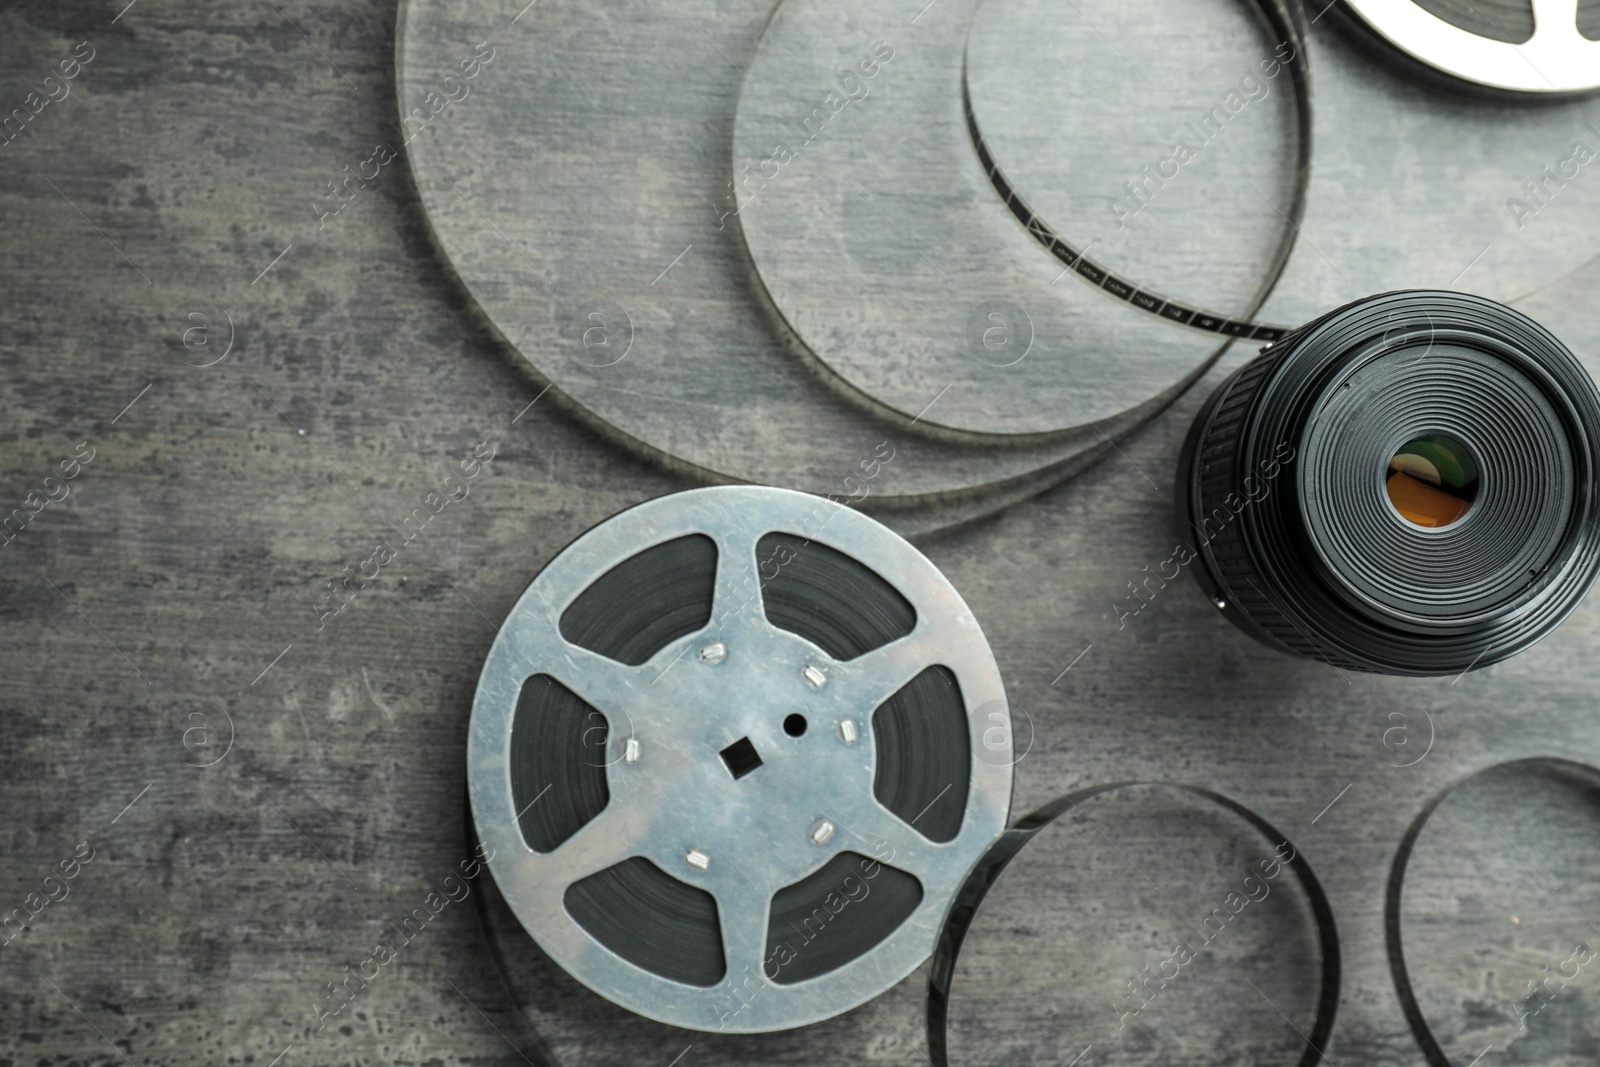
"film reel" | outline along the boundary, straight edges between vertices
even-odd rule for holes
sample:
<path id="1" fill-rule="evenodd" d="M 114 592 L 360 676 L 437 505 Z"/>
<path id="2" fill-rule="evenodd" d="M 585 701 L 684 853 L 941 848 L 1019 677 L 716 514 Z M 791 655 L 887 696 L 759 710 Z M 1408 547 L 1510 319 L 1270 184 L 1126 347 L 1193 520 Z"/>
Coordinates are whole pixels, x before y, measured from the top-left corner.
<path id="1" fill-rule="evenodd" d="M 475 699 L 469 741 L 469 786 L 475 823 L 505 901 L 547 954 L 591 990 L 640 1015 L 693 1030 L 760 1032 L 803 1026 L 858 1006 L 901 980 L 931 954 L 939 921 L 969 868 L 1005 828 L 1012 776 L 1008 712 L 996 663 L 969 609 L 934 565 L 888 529 L 848 508 L 784 489 L 720 487 L 684 492 L 639 505 L 590 530 L 557 556 L 521 596 L 489 653 Z"/>
<path id="2" fill-rule="evenodd" d="M 1560 96 L 1588 93 L 1600 89 L 1600 7 L 1582 0 L 1482 0 L 1476 3 L 1453 0 L 1345 0 L 1327 5 L 1333 21 L 1353 30 L 1369 44 L 1376 44 L 1424 78 L 1460 90 L 1479 93 Z"/>

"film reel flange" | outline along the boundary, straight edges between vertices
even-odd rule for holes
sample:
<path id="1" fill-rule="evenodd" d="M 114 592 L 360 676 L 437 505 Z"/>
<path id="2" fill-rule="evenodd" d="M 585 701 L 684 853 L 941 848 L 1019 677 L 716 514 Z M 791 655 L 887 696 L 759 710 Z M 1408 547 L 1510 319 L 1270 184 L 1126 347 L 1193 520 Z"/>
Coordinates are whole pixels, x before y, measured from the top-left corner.
<path id="1" fill-rule="evenodd" d="M 856 1007 L 904 978 L 930 955 L 945 909 L 971 866 L 1005 827 L 1012 779 L 1009 723 L 999 671 L 982 633 L 957 592 L 928 560 L 887 528 L 847 508 L 785 489 L 720 487 L 687 491 L 640 505 L 589 531 L 557 556 L 520 597 L 491 649 L 476 693 L 469 739 L 469 785 L 474 818 L 499 888 L 522 924 L 555 961 L 594 991 L 643 1016 L 692 1029 L 759 1032 L 802 1026 Z"/>
<path id="2" fill-rule="evenodd" d="M 1366 37 L 1368 41 L 1393 51 L 1415 74 L 1446 87 L 1479 95 L 1525 95 L 1553 97 L 1583 94 L 1600 90 L 1600 41 L 1586 33 L 1578 0 L 1535 0 L 1531 5 L 1531 31 L 1522 40 L 1518 29 L 1526 17 L 1527 6 L 1504 2 L 1461 5 L 1457 15 L 1467 15 L 1477 31 L 1444 18 L 1413 0 L 1345 0 L 1327 5 L 1334 21 Z"/>

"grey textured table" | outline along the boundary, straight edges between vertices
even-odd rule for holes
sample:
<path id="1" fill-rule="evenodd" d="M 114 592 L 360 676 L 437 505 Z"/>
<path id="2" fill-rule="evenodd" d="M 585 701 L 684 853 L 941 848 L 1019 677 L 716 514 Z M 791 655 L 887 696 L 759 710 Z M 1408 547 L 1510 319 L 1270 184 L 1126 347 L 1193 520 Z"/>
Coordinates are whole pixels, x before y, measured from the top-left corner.
<path id="1" fill-rule="evenodd" d="M 519 992 L 501 984 L 474 910 L 486 884 L 452 900 L 444 876 L 463 861 L 464 730 L 476 674 L 500 619 L 539 566 L 581 531 L 629 504 L 689 485 L 632 456 L 553 404 L 468 298 L 436 246 L 403 159 L 369 164 L 394 121 L 394 4 L 259 0 L 235 5 L 113 0 L 0 9 L 0 115 L 22 107 L 27 128 L 0 148 L 5 295 L 0 305 L 0 507 L 25 509 L 0 546 L 0 895 L 0 1064 L 513 1064 L 550 1052 L 569 1064 L 924 1063 L 920 974 L 876 1002 L 808 1032 L 736 1040 L 669 1030 L 626 1016 L 527 959 Z M 1417 998 L 1453 1063 L 1591 1063 L 1600 1044 L 1595 977 L 1573 950 L 1600 937 L 1600 814 L 1590 785 L 1531 765 L 1451 786 L 1504 759 L 1557 756 L 1600 764 L 1595 691 L 1600 620 L 1593 597 L 1552 637 L 1521 658 L 1450 682 L 1353 677 L 1262 650 L 1217 618 L 1186 575 L 1130 593 L 1172 556 L 1171 465 L 1202 392 L 1244 356 L 1236 353 L 1117 454 L 1064 487 L 921 545 L 963 593 L 992 640 L 1029 745 L 1017 768 L 1016 813 L 1079 787 L 1128 780 L 1195 783 L 1238 799 L 1290 836 L 1328 891 L 1344 963 L 1329 1059 L 1338 1065 L 1423 1063 L 1396 996 L 1385 940 L 1384 894 L 1396 848 L 1433 798 L 1449 793 L 1420 836 L 1405 885 L 1406 957 Z M 1173 931 L 1207 913 L 1237 873 L 1212 860 L 1258 847 L 1204 807 L 1156 790 L 1096 800 L 1035 876 L 1038 898 L 1002 934 L 1031 953 L 977 952 L 964 965 L 994 1052 L 1013 1063 L 1293 1063 L 1316 995 L 1305 908 L 1240 915 L 1236 942 L 1201 960 L 1133 1018 L 1125 983 L 1166 956 Z M 419 907 L 432 916 L 336 1016 L 329 992 Z M 399 551 L 363 589 L 336 599 L 327 583 L 360 570 L 381 540 Z M 1566 299 L 1530 303 L 1578 347 L 1595 337 Z M 333 215 L 329 184 L 376 165 L 379 175 Z M 999 1040 L 1024 1026 L 1060 1043 L 1034 1059 Z M 1597 177 L 1588 170 L 1535 221 L 1553 226 Z M 1600 269 L 1588 260 L 1562 288 L 1592 304 Z M 1406 99 L 1426 94 L 1373 67 L 1366 88 Z M 1355 236 L 1310 272 L 1354 275 Z M 493 457 L 470 482 L 449 481 L 476 449 Z M 1344 65 L 1361 60 L 1323 34 L 1318 47 Z M 1576 975 L 1531 994 L 1529 982 L 1575 967 Z M 1552 143 L 1528 174 L 1568 149 Z M 58 74 L 83 41 L 74 78 Z"/>

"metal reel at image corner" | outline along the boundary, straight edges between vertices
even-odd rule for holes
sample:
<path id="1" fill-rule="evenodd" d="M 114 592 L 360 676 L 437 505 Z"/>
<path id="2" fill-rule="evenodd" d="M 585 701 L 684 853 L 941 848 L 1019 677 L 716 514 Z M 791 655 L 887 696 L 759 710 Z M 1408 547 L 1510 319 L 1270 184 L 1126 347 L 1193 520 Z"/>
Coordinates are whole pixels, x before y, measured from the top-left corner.
<path id="1" fill-rule="evenodd" d="M 1472 2 L 1401 0 L 1322 0 L 1310 6 L 1332 15 L 1331 21 L 1367 34 L 1398 52 L 1429 80 L 1441 80 L 1454 88 L 1500 96 L 1517 95 L 1556 97 L 1591 93 L 1600 90 L 1600 19 L 1591 0 L 1477 0 Z M 1429 71 L 1443 74 L 1443 79 L 1429 76 Z"/>
<path id="2" fill-rule="evenodd" d="M 469 790 L 477 833 L 491 848 L 489 866 L 510 908 L 547 955 L 590 989 L 640 1015 L 690 1029 L 761 1033 L 813 1023 L 859 1006 L 903 979 L 931 954 L 948 905 L 972 866 L 1005 828 L 1013 780 L 1009 719 L 997 664 L 968 607 L 935 565 L 886 527 L 844 506 L 785 489 L 717 487 L 681 492 L 631 508 L 585 533 L 548 564 L 519 599 L 490 649 L 476 692 L 469 734 Z"/>

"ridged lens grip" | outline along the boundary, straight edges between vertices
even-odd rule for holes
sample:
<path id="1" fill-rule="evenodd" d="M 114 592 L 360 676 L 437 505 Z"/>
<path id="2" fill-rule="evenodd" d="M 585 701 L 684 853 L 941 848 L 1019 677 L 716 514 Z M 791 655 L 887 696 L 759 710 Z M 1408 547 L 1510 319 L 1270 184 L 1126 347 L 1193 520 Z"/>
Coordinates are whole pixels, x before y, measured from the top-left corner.
<path id="1" fill-rule="evenodd" d="M 1475 296 L 1416 290 L 1375 296 L 1334 311 L 1277 342 L 1219 387 L 1196 418 L 1179 463 L 1178 508 L 1202 586 L 1233 623 L 1273 647 L 1351 669 L 1403 675 L 1447 675 L 1490 664 L 1518 653 L 1548 633 L 1583 599 L 1600 568 L 1595 447 L 1600 438 L 1600 396 L 1585 369 L 1548 331 L 1516 311 Z M 1459 442 L 1479 474 L 1474 500 L 1458 521 L 1432 528 L 1410 522 L 1390 501 L 1384 482 L 1390 459 L 1412 440 L 1433 435 Z"/>

